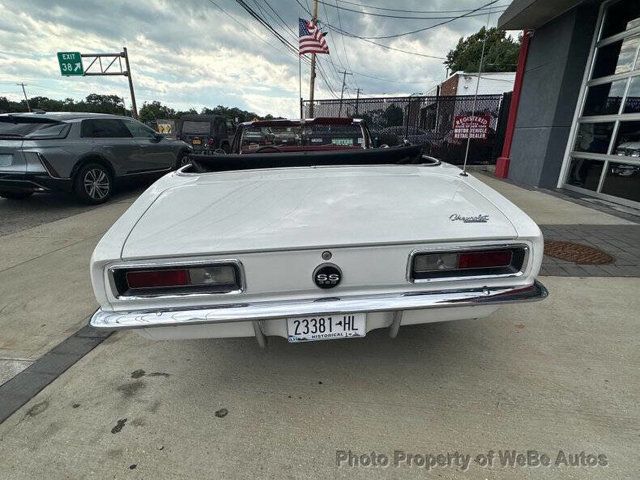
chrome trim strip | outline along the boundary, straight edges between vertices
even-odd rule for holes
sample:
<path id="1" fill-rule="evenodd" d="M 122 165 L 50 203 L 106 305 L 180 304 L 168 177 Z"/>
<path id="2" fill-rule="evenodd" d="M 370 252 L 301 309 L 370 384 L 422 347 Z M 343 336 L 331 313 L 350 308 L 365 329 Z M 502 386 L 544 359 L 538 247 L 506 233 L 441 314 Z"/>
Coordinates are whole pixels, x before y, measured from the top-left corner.
<path id="1" fill-rule="evenodd" d="M 340 314 L 412 310 L 453 307 L 467 307 L 493 305 L 542 300 L 548 296 L 547 289 L 536 280 L 531 286 L 490 287 L 444 291 L 429 291 L 334 298 L 319 302 L 312 300 L 280 301 L 261 302 L 187 309 L 163 309 L 122 312 L 96 311 L 89 322 L 91 326 L 101 329 L 124 329 L 223 323 L 279 319 L 298 316 Z"/>
<path id="2" fill-rule="evenodd" d="M 528 267 L 529 261 L 531 255 L 530 246 L 524 243 L 500 243 L 502 244 L 468 245 L 455 247 L 443 246 L 436 248 L 426 248 L 416 249 L 410 252 L 406 272 L 406 280 L 410 283 L 429 283 L 447 281 L 452 281 L 488 279 L 507 278 L 518 277 L 522 276 Z M 414 257 L 419 254 L 456 252 L 473 251 L 479 251 L 503 249 L 504 248 L 522 248 L 524 251 L 524 256 L 522 266 L 520 271 L 514 273 L 502 274 L 474 275 L 463 275 L 456 277 L 440 277 L 420 279 L 414 279 L 412 273 L 412 269 Z"/>

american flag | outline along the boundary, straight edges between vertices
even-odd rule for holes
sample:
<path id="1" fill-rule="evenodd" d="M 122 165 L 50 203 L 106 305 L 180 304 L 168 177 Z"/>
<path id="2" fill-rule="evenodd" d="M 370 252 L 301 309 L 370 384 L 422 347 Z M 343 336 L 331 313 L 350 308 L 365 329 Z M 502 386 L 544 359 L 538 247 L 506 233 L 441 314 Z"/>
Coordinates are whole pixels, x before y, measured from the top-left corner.
<path id="1" fill-rule="evenodd" d="M 299 54 L 302 55 L 309 53 L 318 53 L 329 54 L 329 48 L 323 34 L 317 26 L 312 21 L 308 22 L 306 20 L 299 18 Z"/>

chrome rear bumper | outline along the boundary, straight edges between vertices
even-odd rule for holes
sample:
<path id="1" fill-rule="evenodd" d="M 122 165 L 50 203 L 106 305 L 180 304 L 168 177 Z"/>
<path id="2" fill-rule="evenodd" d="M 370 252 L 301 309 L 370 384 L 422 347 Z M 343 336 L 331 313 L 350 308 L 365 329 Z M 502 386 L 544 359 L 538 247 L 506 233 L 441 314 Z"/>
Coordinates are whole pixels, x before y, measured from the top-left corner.
<path id="1" fill-rule="evenodd" d="M 270 320 L 282 318 L 317 315 L 334 315 L 364 312 L 393 312 L 397 311 L 494 305 L 542 300 L 548 296 L 548 290 L 536 280 L 533 285 L 522 287 L 506 287 L 441 291 L 407 292 L 408 293 L 325 298 L 313 300 L 249 303 L 187 309 L 168 309 L 148 311 L 111 312 L 100 309 L 94 313 L 90 321 L 91 326 L 101 329 L 127 329 L 221 323 L 232 322 Z"/>

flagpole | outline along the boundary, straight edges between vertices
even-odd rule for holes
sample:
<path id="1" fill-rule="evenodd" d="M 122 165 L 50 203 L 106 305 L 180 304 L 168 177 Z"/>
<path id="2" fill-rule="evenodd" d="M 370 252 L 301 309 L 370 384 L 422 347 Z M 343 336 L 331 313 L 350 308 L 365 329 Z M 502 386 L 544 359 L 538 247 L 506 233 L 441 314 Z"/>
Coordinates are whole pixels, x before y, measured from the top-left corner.
<path id="1" fill-rule="evenodd" d="M 312 118 L 314 117 L 314 92 L 316 72 L 316 53 L 312 53 L 311 64 L 310 82 L 309 111 L 309 117 Z M 317 26 L 318 8 L 318 0 L 314 0 L 313 5 L 313 15 L 312 22 Z"/>

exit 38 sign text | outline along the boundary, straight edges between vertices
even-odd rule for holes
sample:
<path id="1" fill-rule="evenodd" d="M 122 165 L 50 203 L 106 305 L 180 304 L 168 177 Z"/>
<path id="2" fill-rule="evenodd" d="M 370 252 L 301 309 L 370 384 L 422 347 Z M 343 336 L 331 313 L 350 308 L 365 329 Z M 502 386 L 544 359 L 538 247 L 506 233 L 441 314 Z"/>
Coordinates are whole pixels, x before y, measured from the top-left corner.
<path id="1" fill-rule="evenodd" d="M 78 52 L 58 52 L 57 55 L 58 60 L 61 74 L 64 76 L 82 76 L 84 73 L 81 54 Z"/>

